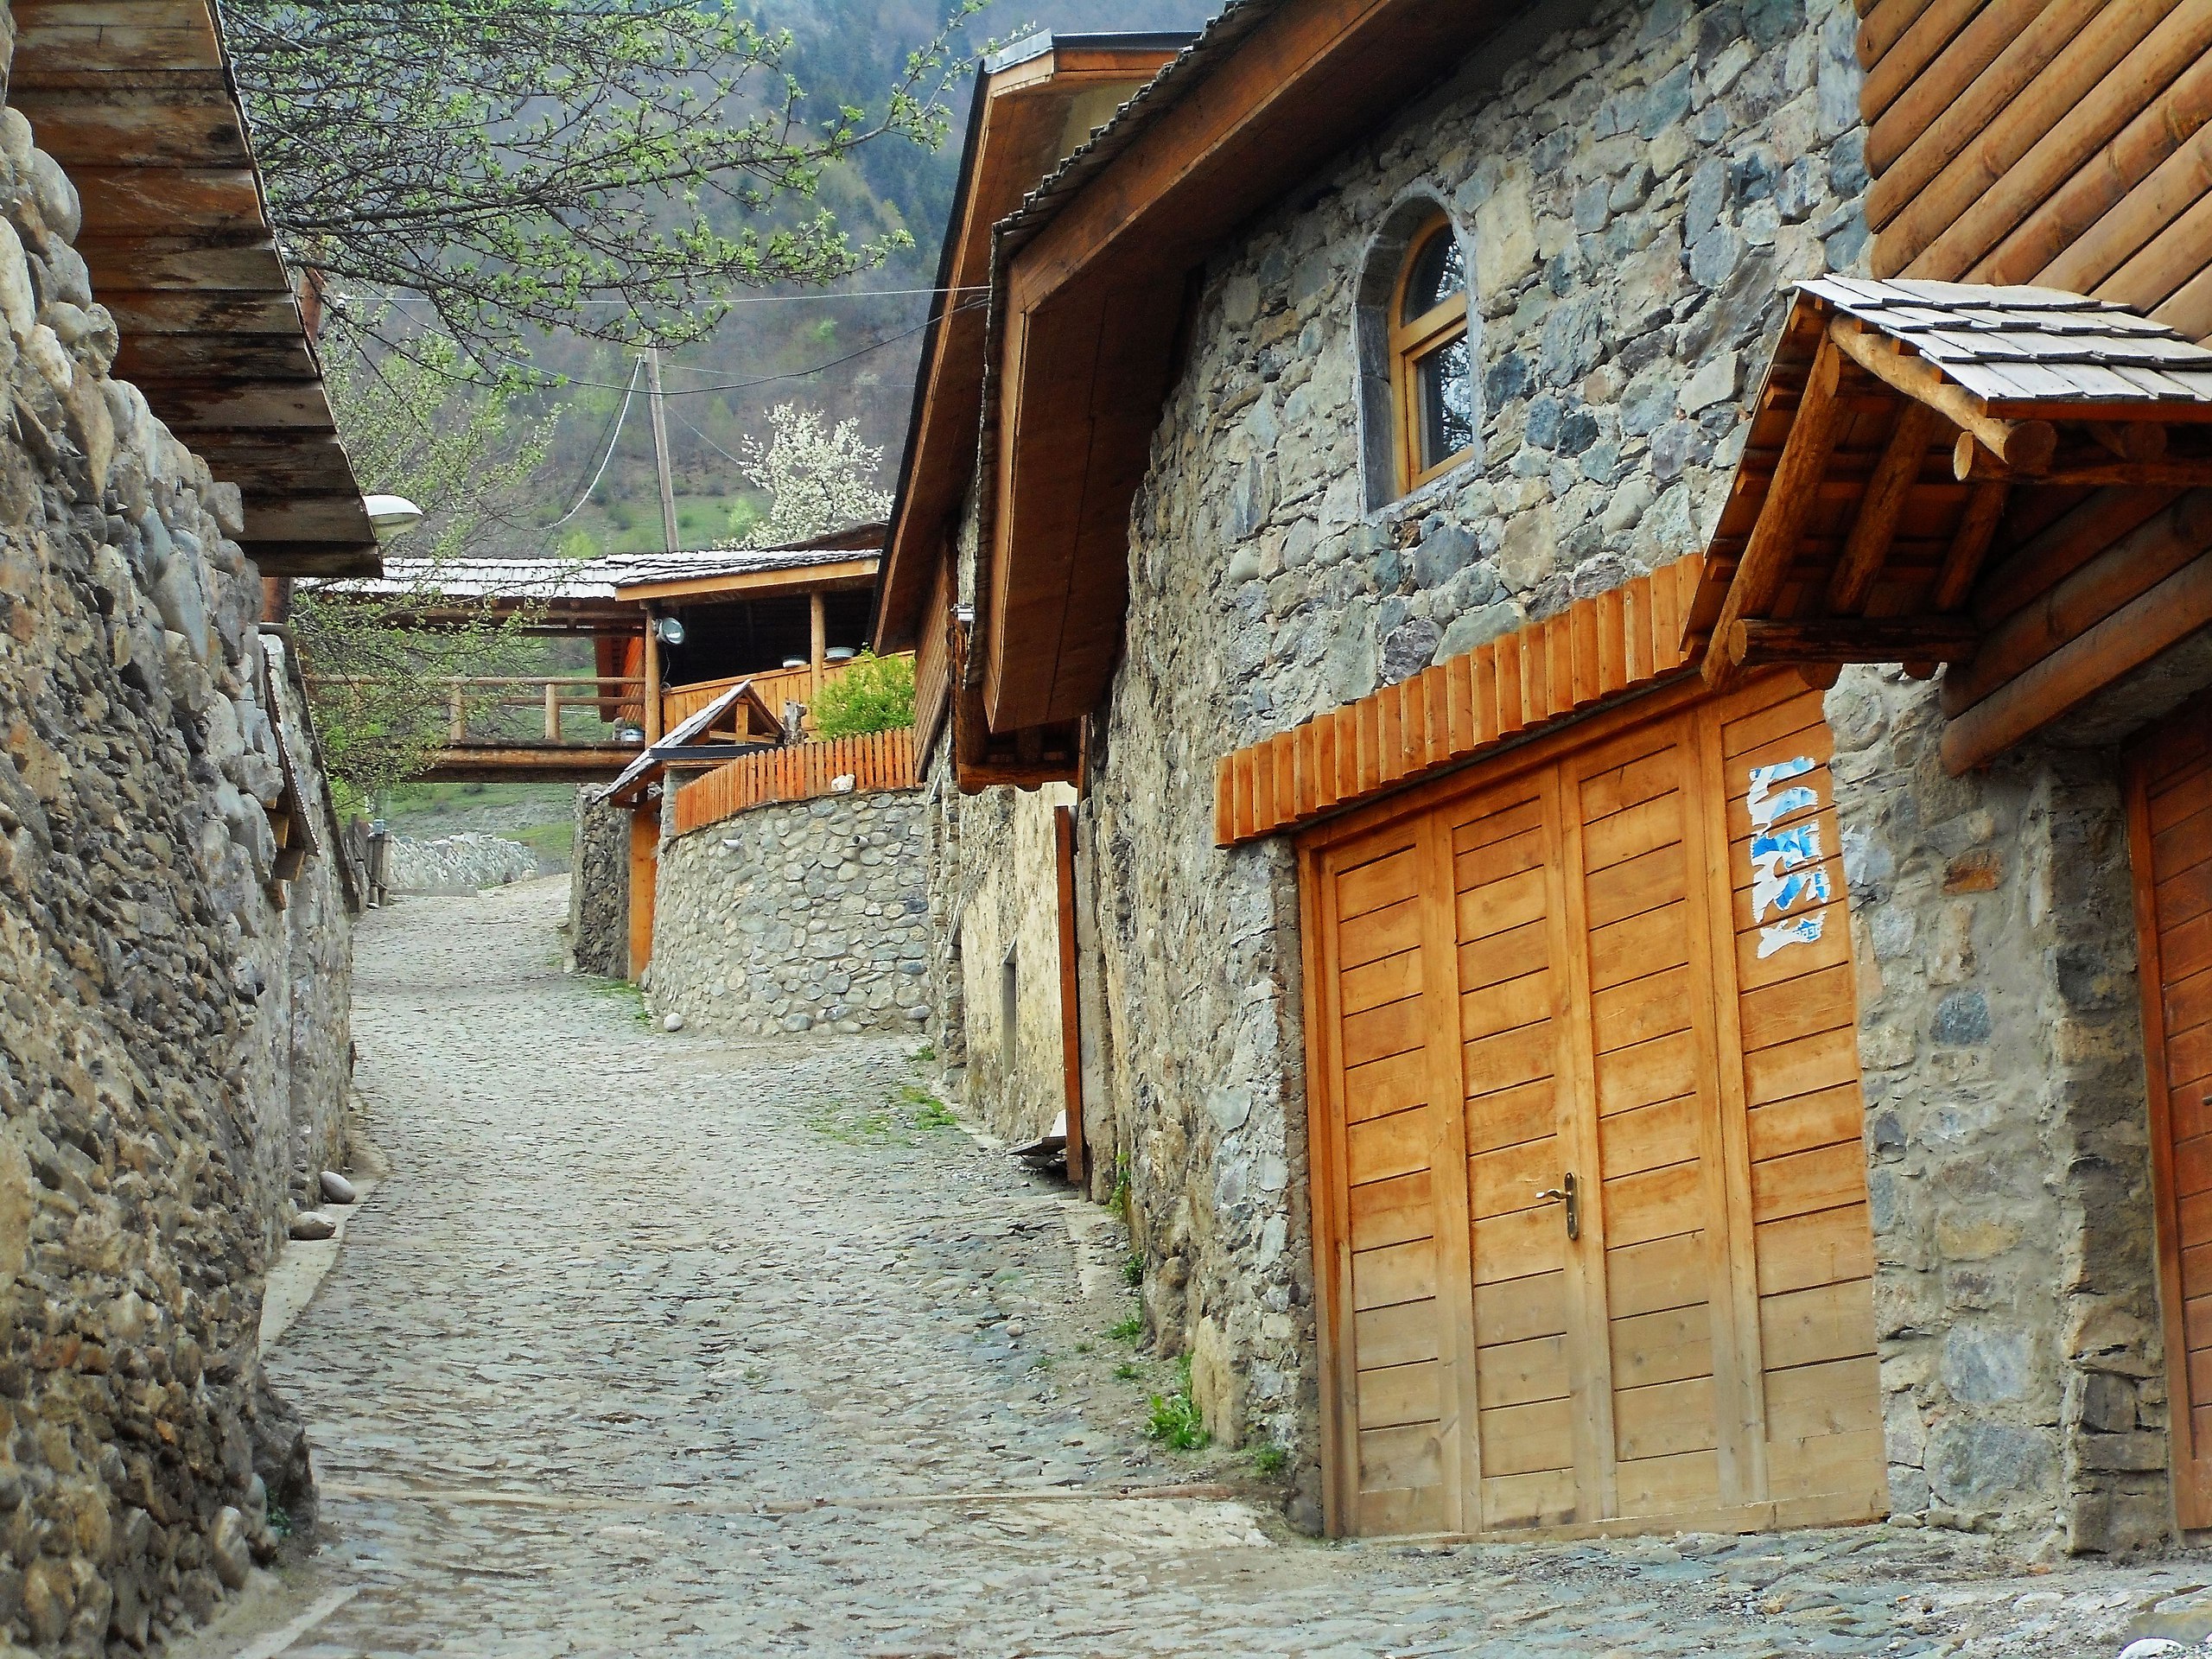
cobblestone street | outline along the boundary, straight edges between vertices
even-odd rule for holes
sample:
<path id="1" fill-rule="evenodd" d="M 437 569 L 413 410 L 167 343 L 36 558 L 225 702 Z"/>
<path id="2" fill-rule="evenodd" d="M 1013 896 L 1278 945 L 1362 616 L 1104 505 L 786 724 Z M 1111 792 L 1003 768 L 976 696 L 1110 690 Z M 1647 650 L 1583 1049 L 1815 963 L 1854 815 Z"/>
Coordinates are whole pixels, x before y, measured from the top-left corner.
<path id="1" fill-rule="evenodd" d="M 630 992 L 561 973 L 564 885 L 555 880 L 483 898 L 410 900 L 369 917 L 360 936 L 355 1023 L 365 1129 L 392 1168 L 353 1220 L 336 1268 L 269 1359 L 274 1382 L 308 1421 L 322 1489 L 323 1543 L 256 1615 L 206 1651 L 232 1656 L 940 1655 L 1675 1656 L 2117 1654 L 2144 1610 L 2212 1580 L 2212 1561 L 2009 1565 L 1977 1538 L 1879 1526 L 1842 1533 L 1516 1546 L 1324 1545 L 1288 1531 L 1243 1455 L 1170 1453 L 1141 1436 L 1146 1399 L 1174 1375 L 1113 1329 L 1134 1309 L 1116 1271 L 1080 1288 L 1065 1190 L 1018 1173 L 933 1109 L 904 1046 L 861 1038 L 753 1045 L 665 1034 L 645 1022 Z"/>

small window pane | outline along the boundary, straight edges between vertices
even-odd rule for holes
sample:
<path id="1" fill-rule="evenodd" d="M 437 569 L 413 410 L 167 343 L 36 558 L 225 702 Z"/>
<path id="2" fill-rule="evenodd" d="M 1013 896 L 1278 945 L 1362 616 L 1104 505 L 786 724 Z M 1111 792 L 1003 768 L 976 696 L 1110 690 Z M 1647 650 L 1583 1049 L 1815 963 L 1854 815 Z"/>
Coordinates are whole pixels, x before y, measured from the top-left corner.
<path id="1" fill-rule="evenodd" d="M 1410 323 L 1466 288 L 1464 257 L 1457 239 L 1448 226 L 1440 227 L 1420 250 L 1408 285 L 1400 323 Z"/>
<path id="2" fill-rule="evenodd" d="M 1474 436 L 1474 393 L 1468 337 L 1463 334 L 1447 344 L 1420 358 L 1414 365 L 1415 389 L 1420 416 L 1420 467 L 1424 473 L 1472 446 Z"/>

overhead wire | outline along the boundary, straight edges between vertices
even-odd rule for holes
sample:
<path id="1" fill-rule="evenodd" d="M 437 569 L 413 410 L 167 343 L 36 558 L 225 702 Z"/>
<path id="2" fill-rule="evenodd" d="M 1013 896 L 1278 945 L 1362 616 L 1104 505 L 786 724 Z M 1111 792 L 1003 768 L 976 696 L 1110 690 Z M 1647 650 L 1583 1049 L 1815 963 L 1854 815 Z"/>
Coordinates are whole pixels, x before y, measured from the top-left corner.
<path id="1" fill-rule="evenodd" d="M 574 518 L 589 499 L 603 477 L 617 445 L 644 365 L 643 359 L 636 359 L 622 404 L 617 413 L 607 437 L 606 449 L 591 479 L 569 510 L 543 529 L 557 528 Z"/>

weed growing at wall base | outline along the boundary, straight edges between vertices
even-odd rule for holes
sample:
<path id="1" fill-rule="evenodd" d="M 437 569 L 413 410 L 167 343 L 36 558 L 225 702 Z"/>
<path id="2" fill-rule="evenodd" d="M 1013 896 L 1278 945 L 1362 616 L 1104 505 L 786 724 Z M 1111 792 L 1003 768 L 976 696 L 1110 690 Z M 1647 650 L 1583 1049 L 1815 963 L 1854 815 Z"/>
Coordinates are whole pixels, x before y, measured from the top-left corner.
<path id="1" fill-rule="evenodd" d="M 1179 1362 L 1179 1384 L 1172 1393 L 1150 1396 L 1150 1414 L 1145 1431 L 1148 1437 L 1179 1452 L 1202 1450 L 1210 1443 L 1210 1435 L 1190 1391 L 1190 1357 L 1186 1354 Z"/>

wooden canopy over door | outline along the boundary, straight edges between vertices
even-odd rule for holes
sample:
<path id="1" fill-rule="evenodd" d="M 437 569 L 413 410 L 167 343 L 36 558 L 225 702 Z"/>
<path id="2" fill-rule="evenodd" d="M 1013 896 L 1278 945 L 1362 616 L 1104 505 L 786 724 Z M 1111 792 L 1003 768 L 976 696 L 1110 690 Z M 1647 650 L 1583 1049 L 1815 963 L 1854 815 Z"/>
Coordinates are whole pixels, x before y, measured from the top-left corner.
<path id="1" fill-rule="evenodd" d="M 1337 1534 L 1806 1524 L 1868 1519 L 1885 1511 L 1853 976 L 1821 702 L 1793 677 L 1764 677 L 1722 698 L 1677 686 L 1301 837 L 1330 1523 Z"/>
<path id="2" fill-rule="evenodd" d="M 2200 699 L 2170 719 L 2132 758 L 2129 795 L 2145 1014 L 2153 1168 L 2160 1251 L 2160 1281 L 2173 1412 L 2173 1463 L 2178 1520 L 2184 1529 L 2212 1528 L 2212 702 Z"/>

